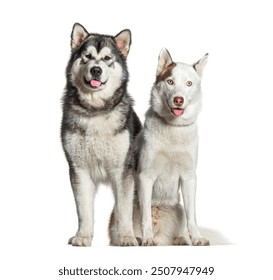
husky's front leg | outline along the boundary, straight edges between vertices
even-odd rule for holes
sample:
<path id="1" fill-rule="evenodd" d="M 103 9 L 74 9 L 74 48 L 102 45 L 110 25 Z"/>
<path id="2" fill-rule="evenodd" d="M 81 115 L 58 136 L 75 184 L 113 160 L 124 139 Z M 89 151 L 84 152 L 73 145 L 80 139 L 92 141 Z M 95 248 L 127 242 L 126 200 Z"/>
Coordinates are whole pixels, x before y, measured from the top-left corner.
<path id="1" fill-rule="evenodd" d="M 151 246 L 156 245 L 153 232 L 152 225 L 151 203 L 153 186 L 154 181 L 151 177 L 147 176 L 143 173 L 142 172 L 139 176 L 138 185 L 139 183 L 138 189 L 139 201 L 141 217 L 142 237 L 142 246 Z"/>
<path id="2" fill-rule="evenodd" d="M 187 220 L 185 211 L 183 207 L 179 204 L 178 204 L 173 211 L 177 211 L 176 212 L 179 218 L 177 219 L 179 219 L 177 225 L 178 223 L 178 234 L 175 238 L 173 242 L 173 245 L 191 245 L 192 243 L 192 242 L 189 235 L 187 224 Z"/>
<path id="3" fill-rule="evenodd" d="M 69 239 L 69 244 L 72 244 L 74 246 L 91 246 L 93 237 L 94 219 L 94 200 L 96 189 L 95 185 L 91 179 L 88 169 L 75 169 L 70 168 L 70 178 L 75 200 L 77 210 L 78 218 L 78 230 L 75 236 L 74 236 Z"/>
<path id="4" fill-rule="evenodd" d="M 132 174 L 128 175 L 124 178 L 123 172 L 116 171 L 112 178 L 113 179 L 114 177 L 113 188 L 115 199 L 115 204 L 114 208 L 115 216 L 117 223 L 117 231 L 119 243 L 112 245 L 123 246 L 137 246 L 138 244 L 136 238 L 134 237 L 133 224 L 133 204 L 134 184 L 134 180 Z"/>
<path id="5" fill-rule="evenodd" d="M 199 231 L 196 221 L 196 209 L 195 205 L 196 193 L 196 175 L 192 175 L 184 178 L 182 178 L 182 190 L 184 206 L 186 214 L 187 220 L 187 225 L 192 242 L 193 245 L 198 246 L 204 246 L 209 245 L 209 240 L 206 239 L 202 237 Z"/>

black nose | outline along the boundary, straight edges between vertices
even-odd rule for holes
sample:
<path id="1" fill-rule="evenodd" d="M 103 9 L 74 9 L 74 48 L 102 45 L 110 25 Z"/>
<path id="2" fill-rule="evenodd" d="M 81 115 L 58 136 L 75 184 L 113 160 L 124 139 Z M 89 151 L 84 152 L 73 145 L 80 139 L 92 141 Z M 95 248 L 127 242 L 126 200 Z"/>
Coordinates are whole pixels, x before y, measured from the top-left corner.
<path id="1" fill-rule="evenodd" d="M 91 68 L 90 71 L 93 76 L 97 77 L 101 75 L 102 73 L 102 69 L 100 67 L 96 66 L 95 66 Z"/>

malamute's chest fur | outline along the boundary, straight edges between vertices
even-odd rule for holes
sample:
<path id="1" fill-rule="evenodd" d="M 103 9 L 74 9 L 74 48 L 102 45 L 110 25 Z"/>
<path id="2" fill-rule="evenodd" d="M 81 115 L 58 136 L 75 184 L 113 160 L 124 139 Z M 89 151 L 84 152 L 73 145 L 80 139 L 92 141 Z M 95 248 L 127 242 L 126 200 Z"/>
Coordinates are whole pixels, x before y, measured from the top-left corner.
<path id="1" fill-rule="evenodd" d="M 74 114 L 67 126 L 63 136 L 64 148 L 68 157 L 79 168 L 89 169 L 92 177 L 95 181 L 105 181 L 109 180 L 109 170 L 124 168 L 124 163 L 129 149 L 130 141 L 129 133 L 127 129 L 121 129 L 123 124 L 122 115 L 117 109 L 116 110 L 90 117 Z"/>

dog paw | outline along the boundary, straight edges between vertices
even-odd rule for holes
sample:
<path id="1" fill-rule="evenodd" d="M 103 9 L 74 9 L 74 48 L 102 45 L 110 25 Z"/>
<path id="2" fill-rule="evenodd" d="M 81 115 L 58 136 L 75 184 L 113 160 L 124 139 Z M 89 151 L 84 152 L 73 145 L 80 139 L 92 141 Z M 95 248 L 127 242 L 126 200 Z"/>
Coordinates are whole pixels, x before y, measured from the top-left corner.
<path id="1" fill-rule="evenodd" d="M 138 243 L 135 237 L 131 236 L 123 236 L 121 237 L 120 238 L 120 246 L 138 246 Z"/>
<path id="2" fill-rule="evenodd" d="M 155 239 L 151 238 L 143 238 L 142 241 L 141 245 L 144 246 L 154 246 L 158 244 L 156 242 Z"/>
<path id="3" fill-rule="evenodd" d="M 204 238 L 194 238 L 192 241 L 192 245 L 197 246 L 206 246 L 210 245 L 210 244 L 209 240 L 208 240 Z"/>
<path id="4" fill-rule="evenodd" d="M 187 245 L 191 245 L 191 243 L 190 239 L 189 239 L 185 237 L 178 237 L 174 239 L 173 244 L 174 245 L 180 246 Z"/>
<path id="5" fill-rule="evenodd" d="M 74 236 L 69 239 L 68 244 L 71 244 L 73 246 L 91 246 L 92 242 L 92 238 L 90 237 L 86 237 Z"/>

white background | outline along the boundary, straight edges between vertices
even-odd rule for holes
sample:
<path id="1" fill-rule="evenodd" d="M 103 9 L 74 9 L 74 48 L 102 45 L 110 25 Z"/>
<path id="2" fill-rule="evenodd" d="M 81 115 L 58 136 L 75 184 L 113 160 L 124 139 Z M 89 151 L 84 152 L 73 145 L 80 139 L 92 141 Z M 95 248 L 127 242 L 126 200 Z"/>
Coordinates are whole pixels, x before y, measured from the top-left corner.
<path id="1" fill-rule="evenodd" d="M 71 277 L 58 276 L 58 270 L 65 266 L 71 268 L 78 267 L 93 268 L 100 267 L 141 268 L 148 270 L 153 266 L 215 266 L 215 276 L 188 277 L 192 279 L 244 279 L 250 277 L 269 280 L 271 262 L 268 253 L 272 252 L 272 181 L 273 135 L 272 131 L 273 109 L 272 71 L 273 55 L 272 30 L 273 22 L 270 1 L 148 1 L 54 1 L 11 1 L 0 3 L 0 56 L 1 85 L 0 114 L 1 140 L 0 151 L 1 176 L 0 185 L 1 264 L 0 279 L 71 279 Z M 199 225 L 220 230 L 234 245 L 203 247 L 114 248 L 107 246 L 107 225 L 113 201 L 110 190 L 102 186 L 97 196 L 94 246 L 90 248 L 75 248 L 67 245 L 67 239 L 76 232 L 77 220 L 74 202 L 69 183 L 67 164 L 60 144 L 61 98 L 65 82 L 65 69 L 70 53 L 70 34 L 74 22 L 81 22 L 88 31 L 114 35 L 126 28 L 131 29 L 133 42 L 128 59 L 130 75 L 129 91 L 135 100 L 135 109 L 142 120 L 148 106 L 150 91 L 154 79 L 158 55 L 161 48 L 166 46 L 175 61 L 193 63 L 209 51 L 209 60 L 203 77 L 203 109 L 199 119 L 200 148 L 198 170 L 197 215 Z M 169 279 L 182 279 L 177 275 Z M 130 279 L 140 279 L 140 277 L 126 277 Z M 142 279 L 154 278 L 146 275 Z"/>

